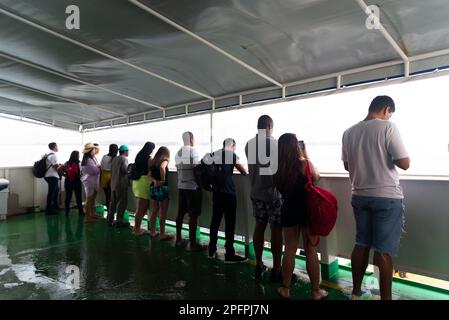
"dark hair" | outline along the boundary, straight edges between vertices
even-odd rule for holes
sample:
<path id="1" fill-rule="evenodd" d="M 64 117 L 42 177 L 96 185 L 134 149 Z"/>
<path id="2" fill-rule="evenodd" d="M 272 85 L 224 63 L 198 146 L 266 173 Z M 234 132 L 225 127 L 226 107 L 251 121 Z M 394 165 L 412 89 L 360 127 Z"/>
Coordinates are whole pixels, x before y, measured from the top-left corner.
<path id="1" fill-rule="evenodd" d="M 83 158 L 81 164 L 83 166 L 85 166 L 87 163 L 88 158 L 93 159 L 92 151 L 93 149 L 92 150 L 88 152 L 83 154 Z"/>
<path id="2" fill-rule="evenodd" d="M 369 108 L 369 112 L 372 113 L 380 112 L 384 107 L 389 107 L 391 113 L 395 112 L 395 104 L 392 98 L 388 96 L 376 96 L 372 101 Z"/>
<path id="3" fill-rule="evenodd" d="M 142 161 L 148 162 L 148 159 L 155 148 L 155 144 L 152 142 L 146 142 L 143 147 L 137 154 L 135 160 L 135 162 L 136 164 Z"/>
<path id="4" fill-rule="evenodd" d="M 268 128 L 269 125 L 273 126 L 273 121 L 271 117 L 267 115 L 263 115 L 259 117 L 257 125 L 257 129 L 264 129 Z"/>
<path id="5" fill-rule="evenodd" d="M 152 159 L 151 165 L 154 166 L 159 167 L 163 161 L 168 160 L 169 160 L 170 156 L 170 153 L 168 148 L 164 146 L 163 146 L 159 148 L 155 155 L 153 161 Z"/>
<path id="6" fill-rule="evenodd" d="M 193 133 L 189 131 L 187 131 L 183 133 L 182 136 L 183 141 L 184 145 L 186 145 L 190 144 L 191 141 L 193 137 Z"/>
<path id="7" fill-rule="evenodd" d="M 109 147 L 109 151 L 108 156 L 112 157 L 116 157 L 117 155 L 117 153 L 119 149 L 117 144 L 110 144 Z"/>
<path id="8" fill-rule="evenodd" d="M 234 139 L 232 138 L 226 138 L 223 142 L 223 148 L 225 148 L 228 144 L 228 146 L 231 145 L 232 142 L 232 145 L 235 145 L 236 143 Z"/>
<path id="9" fill-rule="evenodd" d="M 49 149 L 52 150 L 56 147 L 57 143 L 56 145 L 56 142 L 52 142 L 48 144 Z"/>
<path id="10" fill-rule="evenodd" d="M 298 140 L 295 134 L 290 133 L 286 133 L 281 136 L 278 141 L 278 169 L 274 177 L 274 183 L 277 189 L 283 193 L 287 192 L 292 189 L 295 185 L 297 180 L 303 174 L 301 173 L 302 165 L 300 159 L 301 152 L 298 144 Z"/>
<path id="11" fill-rule="evenodd" d="M 70 157 L 68 161 L 70 163 L 78 163 L 79 161 L 79 151 L 75 151 L 77 150 L 73 151 L 72 150 Z"/>

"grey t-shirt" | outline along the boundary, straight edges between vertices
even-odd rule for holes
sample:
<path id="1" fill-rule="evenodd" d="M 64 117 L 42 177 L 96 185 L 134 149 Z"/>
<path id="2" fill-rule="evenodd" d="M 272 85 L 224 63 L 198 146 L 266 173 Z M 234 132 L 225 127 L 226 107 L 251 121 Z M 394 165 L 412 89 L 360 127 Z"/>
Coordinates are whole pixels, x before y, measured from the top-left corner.
<path id="1" fill-rule="evenodd" d="M 191 146 L 184 146 L 175 154 L 175 161 L 177 170 L 178 182 L 178 189 L 189 190 L 196 190 L 198 187 L 194 176 L 193 169 L 199 162 L 199 158 L 196 149 Z"/>
<path id="2" fill-rule="evenodd" d="M 274 185 L 273 176 L 276 172 L 277 166 L 277 141 L 272 137 L 263 136 L 258 138 L 266 142 L 265 148 L 261 149 L 257 143 L 257 134 L 254 138 L 248 141 L 245 147 L 245 152 L 248 162 L 249 175 L 251 183 L 251 199 L 254 200 L 269 202 L 273 202 L 277 200 L 281 197 Z M 260 159 L 256 156 L 258 152 L 262 157 L 266 157 L 266 159 Z M 268 158 L 271 162 L 267 162 Z"/>
<path id="3" fill-rule="evenodd" d="M 348 162 L 350 178 L 352 185 L 352 191 L 353 195 L 401 199 L 404 197 L 399 181 L 399 176 L 393 161 L 399 159 L 409 157 L 398 130 L 395 124 L 386 120 L 372 119 L 374 120 L 362 121 L 348 129 L 344 132 L 342 142 L 342 161 Z"/>
<path id="4" fill-rule="evenodd" d="M 129 183 L 127 171 L 128 163 L 128 159 L 127 157 L 123 155 L 119 155 L 119 156 L 113 158 L 111 166 L 112 177 L 111 178 L 111 190 L 122 190 L 127 188 Z"/>

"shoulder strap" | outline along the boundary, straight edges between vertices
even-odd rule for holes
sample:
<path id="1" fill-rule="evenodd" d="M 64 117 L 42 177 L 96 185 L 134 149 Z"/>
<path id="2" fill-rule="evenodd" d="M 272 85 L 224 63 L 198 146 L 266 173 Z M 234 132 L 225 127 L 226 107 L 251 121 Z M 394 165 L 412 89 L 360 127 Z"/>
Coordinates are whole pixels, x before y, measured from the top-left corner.
<path id="1" fill-rule="evenodd" d="M 320 236 L 317 235 L 317 239 L 315 243 L 312 242 L 309 228 L 307 226 L 306 231 L 306 240 L 307 244 L 312 246 L 315 247 L 320 243 Z M 313 183 L 311 175 L 310 166 L 309 162 L 310 161 L 306 160 L 306 176 L 308 180 L 308 186 L 307 190 L 311 191 L 310 190 L 310 186 L 313 186 Z"/>
<path id="2" fill-rule="evenodd" d="M 310 166 L 309 162 L 310 161 L 306 160 L 306 166 L 305 170 L 306 172 L 306 176 L 308 180 L 309 185 L 312 185 L 313 183 L 311 175 Z"/>
<path id="3" fill-rule="evenodd" d="M 55 154 L 53 153 L 49 153 L 44 156 L 45 161 L 45 165 L 47 162 L 48 158 L 51 154 Z M 46 166 L 46 171 L 48 171 L 52 166 L 51 162 L 50 165 L 48 167 Z"/>

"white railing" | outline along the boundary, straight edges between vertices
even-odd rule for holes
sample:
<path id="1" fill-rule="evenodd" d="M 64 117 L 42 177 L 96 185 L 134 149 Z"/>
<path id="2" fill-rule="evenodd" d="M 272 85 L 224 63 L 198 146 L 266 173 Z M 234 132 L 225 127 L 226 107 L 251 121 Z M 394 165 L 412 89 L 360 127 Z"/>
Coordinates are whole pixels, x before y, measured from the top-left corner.
<path id="1" fill-rule="evenodd" d="M 449 180 L 445 178 L 404 177 L 401 181 L 405 194 L 406 220 L 405 233 L 402 238 L 399 255 L 395 261 L 397 267 L 402 271 L 411 272 L 441 279 L 449 280 L 449 255 L 446 250 L 449 242 Z M 343 175 L 335 176 L 323 175 L 320 185 L 332 191 L 336 196 L 339 202 L 339 215 L 336 227 L 329 236 L 321 241 L 319 251 L 324 262 L 332 262 L 334 257 L 339 257 L 349 258 L 354 244 L 355 234 L 355 226 L 350 202 L 351 190 L 349 179 Z M 19 168 L 0 168 L 0 178 L 10 179 L 9 213 L 21 213 L 26 212 L 27 208 L 38 205 L 44 209 L 47 185 L 43 179 L 34 179 L 29 166 Z M 246 244 L 252 241 L 252 234 L 255 223 L 252 213 L 252 207 L 250 199 L 250 187 L 248 178 L 240 175 L 234 175 L 237 192 L 237 215 L 236 234 L 244 236 Z M 170 201 L 168 219 L 176 220 L 178 194 L 176 184 L 176 172 L 169 172 Z M 199 220 L 199 227 L 209 228 L 212 215 L 211 194 L 203 191 L 203 210 Z M 130 189 L 129 196 L 129 208 L 132 212 L 135 207 L 134 198 Z M 97 201 L 102 202 L 103 194 L 101 190 Z M 266 240 L 270 240 L 270 233 L 267 227 Z"/>

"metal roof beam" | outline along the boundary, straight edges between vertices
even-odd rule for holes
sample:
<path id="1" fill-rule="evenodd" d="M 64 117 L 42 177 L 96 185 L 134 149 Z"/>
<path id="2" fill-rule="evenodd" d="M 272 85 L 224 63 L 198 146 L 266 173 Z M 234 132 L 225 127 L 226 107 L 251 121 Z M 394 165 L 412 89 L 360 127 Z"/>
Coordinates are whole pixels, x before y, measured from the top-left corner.
<path id="1" fill-rule="evenodd" d="M 175 28 L 187 34 L 211 48 L 235 62 L 241 66 L 254 73 L 275 85 L 279 87 L 283 87 L 283 85 L 269 76 L 256 69 L 217 46 L 193 32 L 187 29 L 166 17 L 154 10 L 143 4 L 137 0 L 128 0 L 133 4 Z"/>
<path id="2" fill-rule="evenodd" d="M 292 86 L 311 83 L 314 82 L 355 74 L 383 68 L 397 66 L 403 64 L 403 60 L 392 60 L 394 61 L 389 61 L 365 66 L 351 69 L 344 70 L 323 75 L 299 80 L 284 84 L 287 89 Z M 269 87 L 261 88 L 231 93 L 216 97 L 215 100 L 219 100 L 234 97 L 267 91 L 277 89 L 276 87 L 272 86 Z M 412 62 L 424 60 L 442 56 L 449 55 L 449 48 L 447 49 L 440 50 L 409 57 L 409 61 Z M 208 100 L 200 100 L 196 101 L 192 101 L 188 102 L 189 106 L 201 103 L 208 102 Z M 186 103 L 166 107 L 167 110 L 178 108 L 186 104 Z M 341 87 L 344 84 L 340 83 Z"/>
<path id="3" fill-rule="evenodd" d="M 123 94 L 113 90 L 91 83 L 69 75 L 61 72 L 57 71 L 51 69 L 19 58 L 11 56 L 7 54 L 0 52 L 0 57 L 10 60 L 14 61 L 21 64 L 26 65 L 39 70 L 61 77 L 89 86 L 94 87 L 98 89 L 127 99 L 153 107 L 159 109 L 163 110 L 163 107 L 157 105 L 128 95 Z"/>
<path id="4" fill-rule="evenodd" d="M 1 13 L 30 26 L 52 35 L 83 48 L 107 58 L 115 61 L 163 81 L 166 82 L 190 92 L 204 97 L 209 99 L 213 99 L 213 97 L 184 85 L 157 74 L 148 70 L 131 63 L 112 55 L 76 40 L 31 21 L 6 10 L 0 8 L 0 13 Z"/>
<path id="5" fill-rule="evenodd" d="M 1 113 L 5 114 L 3 115 L 8 115 L 20 118 L 22 119 L 12 119 L 26 122 L 33 123 L 34 122 L 30 121 L 26 121 L 21 118 L 26 118 L 28 119 L 42 122 L 49 126 L 56 127 L 58 127 L 54 125 L 55 121 L 58 122 L 65 123 L 76 126 L 80 127 L 80 124 L 78 123 L 62 120 L 53 120 L 52 118 L 52 123 L 50 124 L 45 120 L 41 118 L 35 117 L 33 115 L 33 118 L 29 118 L 23 115 L 15 115 L 6 110 L 0 108 L 0 117 L 6 118 L 10 118 L 8 117 L 2 116 Z M 35 124 L 41 124 L 39 123 L 34 123 Z"/>
<path id="6" fill-rule="evenodd" d="M 97 106 L 87 104 L 79 101 L 64 97 L 56 95 L 36 89 L 25 86 L 15 83 L 1 79 L 0 80 L 0 81 L 19 88 L 44 95 L 66 101 L 86 107 L 92 108 L 101 111 L 120 116 L 127 116 L 124 114 L 112 111 Z"/>
<path id="7" fill-rule="evenodd" d="M 384 37 L 398 54 L 402 59 L 404 63 L 404 73 L 405 77 L 409 77 L 410 75 L 410 62 L 409 58 L 402 48 L 396 43 L 396 42 L 380 21 L 380 17 L 376 17 L 374 18 L 379 20 L 377 21 L 378 29 Z M 368 17 L 372 17 L 373 15 L 372 11 L 363 0 L 356 0 L 359 5 Z"/>
<path id="8" fill-rule="evenodd" d="M 47 111 L 60 114 L 79 119 L 83 120 L 95 121 L 94 119 L 83 116 L 80 116 L 75 114 L 69 113 L 62 111 L 56 110 L 52 108 L 43 106 L 39 106 L 33 105 L 23 101 L 17 99 L 17 98 L 13 99 L 7 96 L 2 95 L 0 91 L 0 98 L 22 104 L 33 110 L 30 110 L 30 112 L 34 111 L 38 112 L 39 111 Z M 9 85 L 14 85 L 12 84 L 4 81 L 0 79 L 1 84 L 2 83 L 6 83 Z M 22 112 L 23 114 L 23 109 Z"/>

